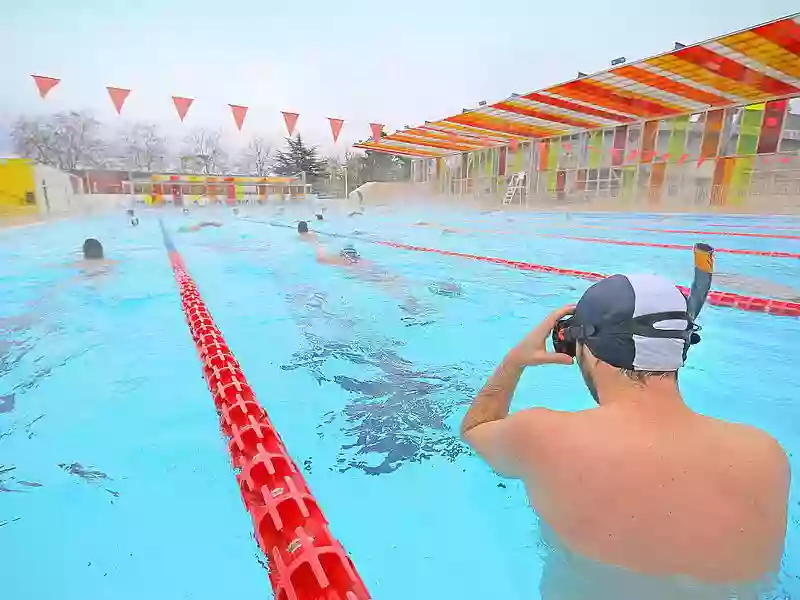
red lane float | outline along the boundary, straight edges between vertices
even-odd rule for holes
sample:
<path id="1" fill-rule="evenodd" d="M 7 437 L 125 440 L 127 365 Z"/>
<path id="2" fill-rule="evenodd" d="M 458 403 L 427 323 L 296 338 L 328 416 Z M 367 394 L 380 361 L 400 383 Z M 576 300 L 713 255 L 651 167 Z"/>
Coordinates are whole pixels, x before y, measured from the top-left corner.
<path id="1" fill-rule="evenodd" d="M 667 249 L 692 250 L 693 246 L 689 245 L 675 244 L 668 244 L 645 242 L 640 242 L 601 238 L 569 236 L 550 234 L 537 234 L 543 237 L 562 239 L 595 243 L 600 243 L 614 245 L 658 248 Z M 757 251 L 758 250 L 715 248 L 714 249 L 716 253 L 726 253 L 744 255 L 750 255 L 777 258 L 783 258 L 800 259 L 800 253 Z"/>
<path id="2" fill-rule="evenodd" d="M 523 270 L 564 275 L 595 281 L 607 277 L 599 273 L 560 268 L 556 267 L 457 252 L 385 241 L 374 241 L 378 244 L 405 250 L 433 253 L 486 262 Z M 708 294 L 707 302 L 711 305 L 734 308 L 747 311 L 768 313 L 779 316 L 787 316 L 800 317 L 800 303 L 788 302 L 774 299 L 746 296 L 727 292 L 713 291 Z M 686 296 L 689 292 L 689 288 L 678 286 Z"/>
<path id="3" fill-rule="evenodd" d="M 179 290 L 184 312 L 203 365 L 203 371 L 220 417 L 221 430 L 229 440 L 229 449 L 244 503 L 253 520 L 256 540 L 268 559 L 269 575 L 276 600 L 368 600 L 370 596 L 344 548 L 331 534 L 322 511 L 264 409 L 260 406 L 239 365 L 214 322 L 177 251 L 168 251 Z"/>
<path id="4" fill-rule="evenodd" d="M 760 238 L 779 239 L 796 240 L 800 240 L 800 235 L 769 234 L 765 233 L 740 232 L 724 231 L 704 231 L 690 230 L 668 229 L 646 228 L 631 228 L 632 230 L 639 231 L 678 234 L 703 235 L 711 235 Z"/>
<path id="5" fill-rule="evenodd" d="M 505 235 L 524 235 L 528 233 L 541 237 L 556 239 L 563 239 L 593 243 L 639 247 L 650 247 L 666 249 L 692 250 L 693 246 L 689 245 L 631 241 L 602 238 L 573 236 L 535 232 L 515 232 L 485 229 L 475 230 L 452 228 L 447 228 L 450 232 L 459 233 L 489 233 Z M 760 251 L 756 250 L 720 248 L 715 247 L 715 252 L 732 254 L 760 256 L 778 258 L 800 259 L 800 253 Z M 422 227 L 418 224 L 413 225 L 417 227 Z M 440 223 L 438 226 L 443 227 Z"/>

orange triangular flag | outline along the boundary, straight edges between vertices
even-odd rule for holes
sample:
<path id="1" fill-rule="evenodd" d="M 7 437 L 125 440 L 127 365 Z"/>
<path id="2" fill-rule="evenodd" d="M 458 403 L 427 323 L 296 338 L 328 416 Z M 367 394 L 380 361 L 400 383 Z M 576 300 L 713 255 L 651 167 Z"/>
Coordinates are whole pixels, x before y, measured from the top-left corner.
<path id="1" fill-rule="evenodd" d="M 330 125 L 333 139 L 334 143 L 336 143 L 340 134 L 344 121 L 343 119 L 332 118 L 328 118 Z"/>
<path id="2" fill-rule="evenodd" d="M 36 85 L 39 92 L 41 98 L 44 99 L 51 90 L 60 83 L 61 79 L 36 75 L 31 75 Z"/>
<path id="3" fill-rule="evenodd" d="M 248 107 L 237 105 L 229 105 L 232 111 L 233 117 L 235 121 L 237 128 L 241 131 L 248 109 Z"/>
<path id="4" fill-rule="evenodd" d="M 370 127 L 372 131 L 372 138 L 373 142 L 380 142 L 382 136 L 382 132 L 384 125 L 375 123 L 370 123 Z"/>
<path id="5" fill-rule="evenodd" d="M 131 90 L 122 88 L 118 88 L 107 86 L 107 90 L 111 98 L 113 104 L 118 114 L 120 114 L 123 106 Z"/>
<path id="6" fill-rule="evenodd" d="M 189 98 L 172 96 L 173 102 L 181 122 L 183 122 L 194 100 L 195 99 Z"/>
<path id="7" fill-rule="evenodd" d="M 282 110 L 282 113 L 289 136 L 291 137 L 294 131 L 299 115 L 298 113 L 284 112 Z"/>

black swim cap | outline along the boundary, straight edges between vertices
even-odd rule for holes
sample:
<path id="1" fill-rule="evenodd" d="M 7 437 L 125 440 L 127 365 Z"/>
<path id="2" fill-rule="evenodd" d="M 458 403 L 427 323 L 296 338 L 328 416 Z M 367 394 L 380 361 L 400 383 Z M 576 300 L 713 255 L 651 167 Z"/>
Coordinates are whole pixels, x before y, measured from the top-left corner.
<path id="1" fill-rule="evenodd" d="M 102 244 L 96 239 L 90 238 L 85 240 L 83 247 L 83 252 L 84 258 L 92 260 L 101 259 L 104 257 Z"/>
<path id="2" fill-rule="evenodd" d="M 309 231 L 307 222 L 305 221 L 300 221 L 297 226 L 297 230 L 299 234 L 308 233 L 308 230 Z"/>

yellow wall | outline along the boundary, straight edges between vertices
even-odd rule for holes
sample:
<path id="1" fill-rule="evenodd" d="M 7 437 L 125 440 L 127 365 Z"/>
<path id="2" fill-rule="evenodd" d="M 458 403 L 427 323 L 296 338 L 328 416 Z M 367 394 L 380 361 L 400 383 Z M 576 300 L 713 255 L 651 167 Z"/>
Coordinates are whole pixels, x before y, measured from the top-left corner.
<path id="1" fill-rule="evenodd" d="M 25 159 L 0 159 L 0 214 L 37 213 L 38 209 L 37 204 L 26 204 L 26 194 L 31 193 L 35 199 L 34 163 Z"/>

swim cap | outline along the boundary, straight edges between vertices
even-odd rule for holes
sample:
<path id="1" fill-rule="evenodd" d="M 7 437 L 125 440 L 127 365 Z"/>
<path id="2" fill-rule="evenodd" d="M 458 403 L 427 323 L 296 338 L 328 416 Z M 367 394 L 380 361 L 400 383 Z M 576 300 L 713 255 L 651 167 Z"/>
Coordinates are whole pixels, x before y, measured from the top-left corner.
<path id="1" fill-rule="evenodd" d="M 83 254 L 85 259 L 103 259 L 103 249 L 102 245 L 98 240 L 93 238 L 88 238 L 90 239 L 86 239 L 83 245 Z"/>
<path id="2" fill-rule="evenodd" d="M 297 226 L 297 230 L 299 234 L 308 233 L 308 230 L 309 231 L 307 222 L 305 221 L 300 221 Z"/>
<path id="3" fill-rule="evenodd" d="M 360 258 L 360 256 L 356 249 L 351 245 L 347 245 L 340 252 L 340 257 L 344 258 L 350 262 L 357 262 Z"/>
<path id="4" fill-rule="evenodd" d="M 613 366 L 627 370 L 664 372 L 677 371 L 684 363 L 689 345 L 698 341 L 694 325 L 687 311 L 687 299 L 675 285 L 660 277 L 653 275 L 613 275 L 594 284 L 583 295 L 577 305 L 574 316 L 568 323 L 571 338 L 586 344 L 595 357 Z"/>

